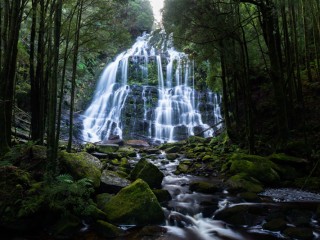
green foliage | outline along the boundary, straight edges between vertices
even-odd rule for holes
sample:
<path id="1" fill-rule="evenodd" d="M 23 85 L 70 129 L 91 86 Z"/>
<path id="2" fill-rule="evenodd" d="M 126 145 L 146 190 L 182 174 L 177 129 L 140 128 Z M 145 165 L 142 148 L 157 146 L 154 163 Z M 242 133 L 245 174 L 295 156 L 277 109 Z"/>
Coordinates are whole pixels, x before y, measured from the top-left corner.
<path id="1" fill-rule="evenodd" d="M 14 163 L 20 160 L 27 155 L 27 153 L 35 144 L 34 142 L 30 141 L 24 144 L 18 144 L 12 147 L 8 153 L 0 159 L 2 161 L 7 162 Z"/>
<path id="2" fill-rule="evenodd" d="M 92 185 L 92 181 L 86 178 L 81 179 L 76 181 L 68 174 L 60 175 L 52 182 L 48 183 L 44 183 L 38 192 L 33 193 L 21 202 L 21 207 L 18 215 L 21 217 L 35 212 L 41 208 L 45 206 L 49 208 L 52 212 L 58 212 L 64 215 L 73 214 L 79 216 L 86 216 L 93 212 L 95 208 L 95 204 L 90 197 L 94 190 Z"/>

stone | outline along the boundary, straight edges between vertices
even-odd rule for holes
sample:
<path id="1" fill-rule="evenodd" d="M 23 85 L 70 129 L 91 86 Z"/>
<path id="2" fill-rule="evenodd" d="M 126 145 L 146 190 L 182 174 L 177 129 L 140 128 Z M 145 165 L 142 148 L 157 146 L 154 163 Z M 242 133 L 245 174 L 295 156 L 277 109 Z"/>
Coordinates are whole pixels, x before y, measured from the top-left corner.
<path id="1" fill-rule="evenodd" d="M 178 174 L 183 173 L 187 173 L 189 169 L 189 165 L 183 163 L 179 163 L 179 165 L 178 165 L 176 170 L 178 171 Z"/>
<path id="2" fill-rule="evenodd" d="M 173 160 L 177 159 L 179 156 L 178 154 L 174 153 L 170 153 L 166 154 L 166 157 L 167 159 L 172 161 Z"/>
<path id="3" fill-rule="evenodd" d="M 269 221 L 262 225 L 263 229 L 271 231 L 281 231 L 285 229 L 286 229 L 287 225 L 286 221 L 282 219 L 274 219 L 270 221 Z"/>
<path id="4" fill-rule="evenodd" d="M 125 142 L 125 144 L 133 147 L 138 148 L 148 147 L 150 146 L 148 142 L 141 140 L 129 140 Z"/>
<path id="5" fill-rule="evenodd" d="M 308 160 L 305 159 L 287 155 L 283 153 L 275 153 L 271 155 L 268 158 L 272 161 L 279 164 L 298 164 L 303 166 L 304 165 L 309 163 Z"/>
<path id="6" fill-rule="evenodd" d="M 103 208 L 106 204 L 106 203 L 110 201 L 110 200 L 114 195 L 115 194 L 105 193 L 100 193 L 102 194 L 98 194 L 96 197 L 96 200 L 97 206 L 99 209 L 103 209 Z"/>
<path id="7" fill-rule="evenodd" d="M 97 152 L 93 152 L 90 154 L 98 158 L 99 159 L 108 159 L 109 155 L 109 154 Z"/>
<path id="8" fill-rule="evenodd" d="M 151 188 L 160 188 L 164 175 L 156 166 L 144 159 L 141 159 L 136 165 L 132 171 L 131 170 L 130 178 L 131 180 L 135 180 L 139 178 L 144 180 L 150 187 Z"/>
<path id="9" fill-rule="evenodd" d="M 161 151 L 159 149 L 155 148 L 147 148 L 142 151 L 148 154 L 161 154 Z"/>
<path id="10" fill-rule="evenodd" d="M 113 153 L 119 150 L 119 145 L 117 144 L 97 144 L 96 147 L 97 145 L 97 150 L 98 152 L 107 153 Z"/>
<path id="11" fill-rule="evenodd" d="M 118 194 L 113 197 L 104 205 L 102 209 L 106 214 L 109 222 L 113 224 L 134 225 L 141 226 L 153 224 L 161 224 L 165 221 L 164 214 L 160 205 L 156 197 L 146 182 L 141 179 L 139 179 L 127 187 L 123 188 Z"/>
<path id="12" fill-rule="evenodd" d="M 260 183 L 251 179 L 245 174 L 238 174 L 229 178 L 226 183 L 227 183 L 228 190 L 231 192 L 245 192 L 243 191 L 249 192 L 258 193 L 263 191 L 263 188 Z"/>
<path id="13" fill-rule="evenodd" d="M 60 154 L 60 162 L 65 171 L 71 174 L 75 179 L 87 178 L 93 181 L 94 188 L 95 187 L 99 187 L 100 183 L 102 164 L 99 159 L 93 156 L 86 152 L 73 153 L 69 153 L 63 150 Z"/>
<path id="14" fill-rule="evenodd" d="M 166 149 L 165 148 L 165 152 L 168 154 L 169 153 L 178 153 L 180 151 L 180 147 L 176 146 L 172 146 L 174 147 L 170 147 Z"/>
<path id="15" fill-rule="evenodd" d="M 102 173 L 101 178 L 100 189 L 102 192 L 115 193 L 119 192 L 121 189 L 129 185 L 130 185 L 131 182 L 128 180 L 120 176 L 115 172 L 107 170 L 104 170 Z"/>
<path id="16" fill-rule="evenodd" d="M 265 184 L 274 184 L 279 182 L 280 178 L 276 170 L 279 169 L 277 165 L 268 159 L 260 156 L 243 154 L 233 154 L 230 159 L 232 159 L 228 163 L 230 167 L 229 171 L 232 174 L 245 174 L 258 180 Z"/>
<path id="17" fill-rule="evenodd" d="M 209 194 L 217 192 L 219 189 L 215 184 L 207 182 L 201 181 L 197 181 L 195 182 L 191 182 L 189 185 L 190 192 L 191 191 L 199 192 L 201 193 L 205 193 Z"/>
<path id="18" fill-rule="evenodd" d="M 187 139 L 188 143 L 205 143 L 206 139 L 202 137 L 195 136 L 191 136 Z"/>
<path id="19" fill-rule="evenodd" d="M 119 237 L 123 232 L 123 230 L 122 230 L 116 226 L 109 223 L 105 221 L 101 220 L 97 220 L 93 226 L 94 230 L 98 232 L 98 233 L 104 237 L 109 238 Z"/>
<path id="20" fill-rule="evenodd" d="M 168 190 L 162 189 L 156 189 L 152 190 L 155 195 L 160 203 L 165 202 L 167 202 L 171 200 L 172 198 Z"/>

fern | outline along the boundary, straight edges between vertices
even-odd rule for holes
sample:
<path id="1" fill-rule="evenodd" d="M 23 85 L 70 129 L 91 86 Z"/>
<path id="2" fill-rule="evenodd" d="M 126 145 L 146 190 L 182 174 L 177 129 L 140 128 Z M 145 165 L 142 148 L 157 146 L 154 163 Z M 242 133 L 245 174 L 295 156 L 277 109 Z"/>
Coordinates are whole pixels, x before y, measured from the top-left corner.
<path id="1" fill-rule="evenodd" d="M 23 201 L 21 209 L 19 213 L 20 216 L 24 216 L 35 211 L 44 205 L 48 207 L 52 210 L 61 212 L 62 215 L 72 214 L 80 216 L 85 216 L 91 213 L 94 208 L 95 210 L 95 204 L 91 198 L 91 195 L 94 191 L 92 183 L 90 179 L 85 178 L 75 181 L 70 174 L 64 174 L 58 176 L 55 181 L 48 183 L 50 184 L 45 185 L 40 194 L 28 197 L 27 199 Z"/>

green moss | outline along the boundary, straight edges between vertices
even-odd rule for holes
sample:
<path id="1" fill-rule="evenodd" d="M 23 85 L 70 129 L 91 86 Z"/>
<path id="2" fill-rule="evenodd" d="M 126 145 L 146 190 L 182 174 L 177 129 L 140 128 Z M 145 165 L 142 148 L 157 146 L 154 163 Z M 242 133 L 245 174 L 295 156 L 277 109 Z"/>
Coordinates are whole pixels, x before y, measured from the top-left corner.
<path id="1" fill-rule="evenodd" d="M 241 173 L 243 174 L 239 174 L 235 175 L 228 179 L 227 183 L 230 191 L 241 192 L 245 192 L 243 191 L 258 193 L 263 191 L 263 187 L 258 182 L 253 180 L 254 179 L 249 179 L 249 177 L 245 174 Z"/>
<path id="2" fill-rule="evenodd" d="M 118 224 L 126 224 L 143 225 L 156 224 L 163 223 L 164 219 L 164 215 L 161 207 L 156 197 L 149 187 L 147 183 L 140 179 L 139 179 L 127 187 L 124 188 L 115 196 L 108 202 L 105 205 L 102 210 L 107 214 L 108 219 L 111 223 Z"/>
<path id="3" fill-rule="evenodd" d="M 143 179 L 152 188 L 160 188 L 164 176 L 163 174 L 156 166 L 144 159 L 141 159 L 136 165 L 132 171 L 130 175 L 130 179 L 135 180 L 139 178 Z"/>
<path id="4" fill-rule="evenodd" d="M 113 153 L 118 151 L 119 150 L 119 146 L 115 144 L 99 144 L 97 145 L 97 149 L 99 152 L 106 153 Z"/>
<path id="5" fill-rule="evenodd" d="M 170 160 L 174 160 L 178 158 L 178 154 L 174 153 L 168 153 L 166 156 L 167 159 Z"/>
<path id="6" fill-rule="evenodd" d="M 264 224 L 263 224 L 262 228 L 271 231 L 281 231 L 285 229 L 287 225 L 286 221 L 282 219 L 274 219 L 270 221 Z"/>
<path id="7" fill-rule="evenodd" d="M 155 189 L 153 190 L 152 190 L 155 195 L 160 203 L 170 201 L 172 198 L 170 194 L 167 190 L 161 189 Z"/>
<path id="8" fill-rule="evenodd" d="M 111 238 L 120 236 L 121 235 L 123 231 L 114 225 L 111 224 L 107 222 L 102 220 L 98 220 L 94 225 L 94 229 L 101 235 L 107 238 Z"/>
<path id="9" fill-rule="evenodd" d="M 271 155 L 268 158 L 272 161 L 276 163 L 284 164 L 293 163 L 298 163 L 305 164 L 309 162 L 306 159 L 294 157 L 295 156 L 290 156 L 283 153 L 275 153 Z"/>
<path id="10" fill-rule="evenodd" d="M 83 178 L 87 178 L 93 181 L 93 185 L 96 187 L 99 187 L 100 183 L 101 172 L 102 164 L 100 160 L 85 152 L 75 153 L 68 153 L 64 151 L 60 154 L 61 163 L 71 175 L 77 179 Z"/>
<path id="11" fill-rule="evenodd" d="M 279 182 L 280 178 L 278 174 L 275 170 L 275 169 L 279 169 L 278 166 L 271 161 L 266 158 L 260 156 L 243 154 L 233 154 L 230 161 L 231 161 L 230 172 L 232 174 L 244 173 L 252 177 L 257 179 L 262 182 L 266 184 L 271 184 Z"/>
<path id="12" fill-rule="evenodd" d="M 191 136 L 187 139 L 188 143 L 205 143 L 206 139 L 201 137 L 195 136 Z"/>

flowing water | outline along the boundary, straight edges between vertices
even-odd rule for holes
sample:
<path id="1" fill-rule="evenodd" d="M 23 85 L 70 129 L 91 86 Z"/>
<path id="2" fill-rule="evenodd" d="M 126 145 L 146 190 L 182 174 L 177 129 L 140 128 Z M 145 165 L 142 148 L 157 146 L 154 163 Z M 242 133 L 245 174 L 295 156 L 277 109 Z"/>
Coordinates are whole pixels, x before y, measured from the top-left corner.
<path id="1" fill-rule="evenodd" d="M 145 35 L 138 38 L 131 48 L 117 56 L 115 60 L 106 66 L 100 78 L 91 104 L 83 115 L 83 140 L 90 142 L 106 141 L 113 135 L 117 135 L 121 138 L 130 136 L 137 129 L 137 134 L 159 142 L 171 142 L 183 139 L 196 133 L 202 132 L 205 137 L 214 135 L 214 131 L 208 125 L 214 125 L 221 120 L 220 105 L 221 99 L 219 95 L 209 91 L 197 92 L 194 86 L 194 63 L 188 59 L 187 55 L 170 48 L 166 50 L 156 49 L 149 45 L 150 35 Z M 150 72 L 156 74 L 158 84 L 152 87 Z M 199 105 L 204 105 L 205 111 L 200 112 Z M 202 115 L 206 115 L 206 122 L 203 121 Z M 135 107 L 128 107 L 133 103 Z M 140 86 L 139 91 L 134 90 Z M 152 68 L 154 63 L 156 69 Z"/>

